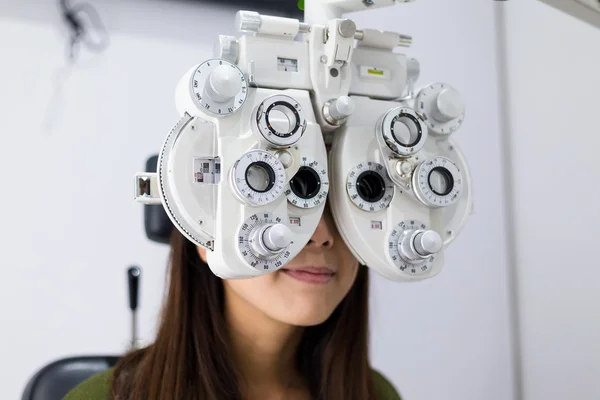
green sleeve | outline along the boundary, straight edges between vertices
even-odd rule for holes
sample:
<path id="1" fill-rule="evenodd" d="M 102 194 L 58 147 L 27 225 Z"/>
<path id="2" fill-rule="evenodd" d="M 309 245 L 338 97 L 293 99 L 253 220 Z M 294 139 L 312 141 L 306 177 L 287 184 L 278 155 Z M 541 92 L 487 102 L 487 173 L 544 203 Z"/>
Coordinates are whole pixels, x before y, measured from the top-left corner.
<path id="1" fill-rule="evenodd" d="M 392 384 L 382 374 L 375 370 L 372 370 L 372 376 L 373 382 L 377 396 L 377 400 L 402 400 L 399 394 Z"/>
<path id="2" fill-rule="evenodd" d="M 109 396 L 112 374 L 112 368 L 107 371 L 94 375 L 69 392 L 62 400 L 108 400 Z M 377 400 L 401 400 L 401 398 L 396 390 L 390 382 L 378 371 L 372 370 L 372 376 L 373 382 L 377 395 Z"/>
<path id="3" fill-rule="evenodd" d="M 110 391 L 112 374 L 112 369 L 99 373 L 89 378 L 70 391 L 62 400 L 109 400 Z"/>

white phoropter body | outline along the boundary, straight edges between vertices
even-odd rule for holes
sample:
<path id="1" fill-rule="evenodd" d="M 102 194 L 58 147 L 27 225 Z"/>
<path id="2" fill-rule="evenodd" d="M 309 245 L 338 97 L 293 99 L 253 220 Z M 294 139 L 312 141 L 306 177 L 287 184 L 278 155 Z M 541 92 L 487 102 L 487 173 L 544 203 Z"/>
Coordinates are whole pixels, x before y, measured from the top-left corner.
<path id="1" fill-rule="evenodd" d="M 174 224 L 189 240 L 210 250 L 207 257 L 212 270 L 220 277 L 232 279 L 259 275 L 278 269 L 297 254 L 310 238 L 321 216 L 324 202 L 306 210 L 290 203 L 284 193 L 290 182 L 304 163 L 301 154 L 310 154 L 323 170 L 327 171 L 326 154 L 319 127 L 315 121 L 308 92 L 296 90 L 279 91 L 249 87 L 243 73 L 234 65 L 225 60 L 214 59 L 193 67 L 181 80 L 177 89 L 176 104 L 183 118 L 167 138 L 159 155 L 159 191 L 168 214 Z M 218 74 L 227 82 L 211 81 L 212 75 L 219 68 L 226 68 L 233 72 Z M 205 87 L 212 84 L 212 91 L 227 94 L 217 98 Z"/>
<path id="2" fill-rule="evenodd" d="M 239 11 L 235 23 L 244 34 L 239 38 L 219 35 L 215 47 L 215 58 L 197 64 L 182 77 L 176 89 L 176 106 L 182 118 L 165 140 L 159 155 L 157 174 L 139 174 L 136 178 L 136 200 L 146 203 L 162 204 L 175 227 L 192 242 L 207 249 L 208 264 L 215 274 L 226 279 L 246 278 L 270 273 L 282 268 L 304 248 L 318 225 L 327 200 L 339 232 L 357 259 L 389 279 L 406 282 L 435 276 L 442 268 L 444 251 L 462 229 L 472 208 L 470 175 L 465 159 L 450 137 L 464 122 L 465 105 L 459 92 L 448 84 L 436 83 L 417 88 L 420 67 L 418 61 L 393 51 L 398 47 L 410 47 L 411 37 L 397 33 L 357 28 L 353 21 L 341 17 L 344 12 L 392 5 L 395 1 L 367 2 L 360 0 L 306 1 L 307 23 L 287 18 L 265 16 L 249 11 Z M 329 156 L 325 144 L 333 144 Z"/>
<path id="3" fill-rule="evenodd" d="M 443 251 L 456 237 L 463 227 L 471 211 L 472 205 L 470 175 L 463 155 L 449 137 L 431 135 L 424 120 L 413 111 L 416 106 L 415 101 L 392 102 L 355 96 L 356 110 L 345 125 L 335 133 L 330 158 L 330 200 L 334 217 L 343 238 L 358 259 L 391 280 L 419 280 L 437 275 L 443 266 Z M 393 142 L 388 145 L 385 138 Z M 421 90 L 430 90 L 428 86 Z"/>

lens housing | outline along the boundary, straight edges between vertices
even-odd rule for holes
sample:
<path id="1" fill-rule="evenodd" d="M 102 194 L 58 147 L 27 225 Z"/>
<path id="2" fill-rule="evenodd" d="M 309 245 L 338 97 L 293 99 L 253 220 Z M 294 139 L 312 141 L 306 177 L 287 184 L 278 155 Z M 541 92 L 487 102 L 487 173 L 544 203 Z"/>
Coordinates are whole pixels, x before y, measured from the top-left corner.
<path id="1" fill-rule="evenodd" d="M 397 156 L 404 157 L 408 157 L 417 153 L 425 145 L 428 135 L 428 130 L 422 119 L 413 109 L 406 107 L 397 107 L 390 110 L 378 121 L 377 128 L 377 133 L 392 153 Z"/>
<path id="2" fill-rule="evenodd" d="M 302 157 L 302 163 L 298 171 L 290 181 L 285 191 L 288 201 L 293 205 L 300 208 L 311 208 L 319 206 L 325 201 L 328 195 L 329 187 L 329 182 L 327 172 L 327 167 L 320 165 L 317 161 L 310 157 L 305 157 Z"/>

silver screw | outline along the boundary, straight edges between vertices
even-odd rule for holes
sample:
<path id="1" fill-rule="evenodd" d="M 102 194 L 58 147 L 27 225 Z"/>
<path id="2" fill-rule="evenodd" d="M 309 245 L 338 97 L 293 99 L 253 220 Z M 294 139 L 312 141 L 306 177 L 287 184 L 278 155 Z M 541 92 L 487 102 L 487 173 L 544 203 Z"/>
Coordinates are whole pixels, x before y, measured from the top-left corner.
<path id="1" fill-rule="evenodd" d="M 326 55 L 322 55 L 320 58 L 320 62 L 324 64 L 327 63 L 327 57 Z"/>
<path id="2" fill-rule="evenodd" d="M 446 232 L 448 236 L 452 236 L 453 235 L 453 231 L 451 230 L 449 230 Z"/>
<path id="3" fill-rule="evenodd" d="M 342 21 L 338 27 L 338 31 L 342 37 L 347 38 L 353 38 L 356 31 L 356 25 L 353 20 L 347 19 L 343 21 Z"/>

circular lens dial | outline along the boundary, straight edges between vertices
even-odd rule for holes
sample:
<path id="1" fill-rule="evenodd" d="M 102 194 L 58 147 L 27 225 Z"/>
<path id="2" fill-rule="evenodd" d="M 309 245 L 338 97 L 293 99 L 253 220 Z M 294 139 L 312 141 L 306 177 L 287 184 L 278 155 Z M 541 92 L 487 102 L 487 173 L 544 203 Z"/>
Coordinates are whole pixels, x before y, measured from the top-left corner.
<path id="1" fill-rule="evenodd" d="M 462 176 L 457 166 L 449 159 L 445 157 L 435 157 L 425 161 L 418 165 L 413 176 L 413 183 L 415 195 L 421 202 L 430 207 L 443 207 L 448 206 L 456 202 L 461 195 L 463 183 Z"/>
<path id="2" fill-rule="evenodd" d="M 379 133 L 390 150 L 400 156 L 410 156 L 418 152 L 425 144 L 427 137 L 427 128 L 420 117 L 412 109 L 405 107 L 399 107 L 391 110 L 384 116 L 378 125 Z"/>
<path id="3" fill-rule="evenodd" d="M 288 249 L 289 245 L 293 243 L 291 230 L 283 222 L 283 218 L 268 212 L 254 214 L 244 221 L 238 231 L 238 250 L 241 257 L 247 264 L 256 269 L 265 272 L 277 270 L 287 263 L 291 258 L 291 253 Z"/>
<path id="4" fill-rule="evenodd" d="M 326 166 L 320 164 L 310 157 L 302 157 L 302 163 L 298 171 L 290 181 L 285 193 L 289 202 L 297 207 L 304 208 L 312 208 L 321 205 L 327 198 L 329 188 L 329 184 Z"/>
<path id="5" fill-rule="evenodd" d="M 258 107 L 256 113 L 256 126 L 263 139 L 270 145 L 274 147 L 288 147 L 295 143 L 300 139 L 306 128 L 307 122 L 300 104 L 294 99 L 285 95 L 273 95 L 264 100 Z"/>
<path id="6" fill-rule="evenodd" d="M 262 150 L 255 150 L 247 153 L 238 160 L 236 162 L 232 168 L 230 175 L 232 187 L 234 192 L 241 201 L 253 205 L 265 205 L 277 199 L 283 191 L 285 183 L 285 172 L 282 163 L 270 153 Z"/>
<path id="7" fill-rule="evenodd" d="M 347 192 L 351 200 L 356 206 L 365 211 L 373 212 L 382 210 L 388 207 L 393 197 L 394 189 L 393 183 L 388 176 L 384 166 L 375 162 L 362 162 L 352 169 L 348 175 L 347 182 Z"/>

